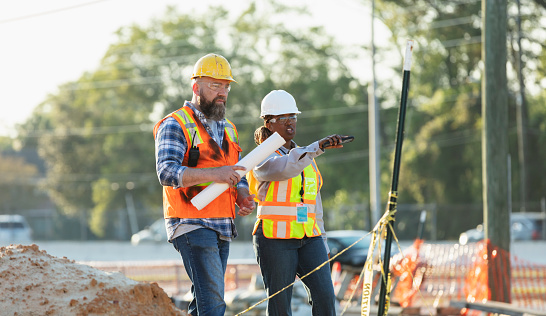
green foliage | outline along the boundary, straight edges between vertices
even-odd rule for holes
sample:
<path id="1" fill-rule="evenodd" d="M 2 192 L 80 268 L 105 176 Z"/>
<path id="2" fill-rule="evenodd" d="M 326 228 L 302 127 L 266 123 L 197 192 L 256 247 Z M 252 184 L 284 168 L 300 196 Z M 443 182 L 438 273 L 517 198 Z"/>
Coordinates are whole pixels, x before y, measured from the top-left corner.
<path id="1" fill-rule="evenodd" d="M 481 11 L 481 1 L 383 0 L 379 2 L 379 16 L 392 32 L 393 45 L 403 46 L 402 40 L 409 38 L 415 41 L 411 74 L 411 85 L 401 170 L 399 194 L 400 201 L 418 203 L 437 203 L 444 206 L 438 212 L 438 231 L 442 231 L 442 238 L 455 238 L 466 220 L 480 224 L 482 212 L 469 211 L 469 207 L 451 207 L 455 205 L 482 205 L 481 135 L 482 125 L 481 110 Z M 544 71 L 537 71 L 544 63 L 540 53 L 544 45 L 544 33 L 535 31 L 544 12 L 539 3 L 529 2 L 522 7 L 524 36 L 521 48 L 514 44 L 517 37 L 516 19 L 517 11 L 514 4 L 509 4 L 509 23 L 508 28 L 509 62 L 517 73 L 517 55 L 521 49 L 523 60 L 527 62 L 523 70 L 524 75 L 531 79 L 543 77 Z M 527 107 L 530 111 L 528 128 L 538 133 L 528 133 L 529 148 L 535 149 L 528 154 L 532 172 L 529 196 L 536 201 L 543 197 L 544 185 L 536 175 L 541 174 L 543 157 L 538 140 L 540 132 L 535 128 L 544 117 L 536 110 L 544 107 L 543 99 L 530 97 Z M 509 87 L 513 95 L 509 101 L 510 120 L 508 131 L 513 174 L 519 174 L 519 167 L 516 128 L 515 95 L 518 91 L 517 76 L 509 76 Z M 520 199 L 516 188 L 520 185 L 519 177 L 513 176 L 512 183 L 515 200 Z"/>
<path id="2" fill-rule="evenodd" d="M 0 153 L 0 201 L 2 201 L 0 208 L 0 214 L 14 214 L 23 209 L 31 208 L 35 207 L 41 200 L 40 192 L 34 189 L 35 187 L 33 181 L 37 181 L 38 170 L 36 166 L 27 162 L 21 157 L 10 155 Z"/>
<path id="3" fill-rule="evenodd" d="M 12 140 L 8 137 L 0 137 L 0 151 L 3 151 L 10 150 L 12 146 Z"/>
<path id="4" fill-rule="evenodd" d="M 546 90 L 542 90 L 540 94 L 532 98 L 528 98 L 529 106 L 529 125 L 528 129 L 529 141 L 528 146 L 533 149 L 532 152 L 532 156 L 528 165 L 529 173 L 529 183 L 531 183 L 530 194 L 535 197 L 534 202 L 536 212 L 542 209 L 537 200 L 545 197 L 545 185 L 544 176 L 546 173 L 546 167 L 544 163 L 546 155 L 546 149 L 542 144 L 546 144 Z"/>
<path id="5" fill-rule="evenodd" d="M 91 230 L 99 237 L 104 237 L 106 233 L 106 229 L 109 223 L 108 212 L 118 205 L 115 204 L 116 196 L 119 200 L 119 195 L 117 190 L 112 190 L 112 185 L 108 179 L 103 178 L 93 182 L 93 186 L 92 190 L 93 194 L 92 199 L 94 203 L 89 225 Z"/>
<path id="6" fill-rule="evenodd" d="M 272 89 L 284 89 L 294 95 L 300 111 L 296 141 L 299 145 L 306 145 L 333 133 L 354 135 L 356 140 L 341 150 L 329 150 L 316 160 L 325 182 L 321 190 L 327 229 L 365 229 L 370 228 L 368 204 L 369 199 L 367 89 L 353 74 L 346 64 L 348 53 L 320 27 L 299 30 L 289 29 L 281 22 L 288 16 L 303 14 L 305 9 L 288 7 L 269 1 L 261 11 L 252 1 L 243 13 L 234 17 L 224 7 L 210 8 L 205 15 L 181 13 L 172 8 L 145 27 L 136 25 L 124 27 L 117 31 L 117 40 L 106 52 L 97 69 L 59 87 L 59 92 L 48 96 L 19 131 L 19 140 L 25 149 L 36 148 L 46 163 L 45 188 L 68 222 L 76 222 L 82 216 L 87 218 L 91 231 L 99 238 L 129 238 L 126 195 L 133 196 L 140 228 L 161 216 L 161 189 L 155 173 L 153 125 L 165 115 L 181 107 L 184 101 L 191 99 L 190 78 L 196 59 L 210 52 L 220 53 L 230 61 L 237 82 L 229 94 L 227 115 L 237 126 L 244 155 L 254 148 L 253 133 L 263 122 L 259 119 L 260 101 Z M 466 207 L 441 207 L 457 205 L 480 205 L 482 198 L 481 167 L 481 24 L 480 1 L 400 0 L 377 1 L 377 15 L 392 32 L 390 47 L 378 50 L 378 60 L 393 59 L 392 51 L 400 51 L 408 37 L 415 41 L 399 188 L 399 203 L 433 203 L 439 206 L 437 222 L 444 238 L 455 238 L 464 220 L 479 223 L 481 213 Z M 525 37 L 522 46 L 525 76 L 539 93 L 528 94 L 530 165 L 530 198 L 540 200 L 546 189 L 543 181 L 546 133 L 546 95 L 541 88 L 546 74 L 543 33 L 540 19 L 545 10 L 540 1 L 525 3 L 522 27 Z M 391 183 L 392 161 L 401 79 L 395 75 L 391 81 L 379 82 L 381 161 L 381 191 L 385 201 Z M 518 169 L 515 119 L 510 121 L 509 141 L 514 175 Z M 516 29 L 513 19 L 509 19 L 510 66 L 516 70 L 514 56 L 520 50 L 514 42 Z M 236 219 L 241 234 L 248 236 L 253 220 L 248 217 Z M 404 222 L 403 235 L 413 237 L 415 219 Z M 403 57 L 397 54 L 394 72 L 399 75 Z M 509 101 L 511 118 L 515 117 L 515 99 L 512 95 Z M 517 75 L 510 78 L 510 90 L 517 91 Z M 518 177 L 513 176 L 514 193 L 519 183 Z M 368 59 L 369 53 L 359 49 L 360 55 Z"/>
<path id="7" fill-rule="evenodd" d="M 96 71 L 83 74 L 78 81 L 61 86 L 58 94 L 52 95 L 37 108 L 33 116 L 24 127 L 27 133 L 40 134 L 35 144 L 27 138 L 27 146 L 36 146 L 47 165 L 47 189 L 54 201 L 66 215 L 75 217 L 82 212 L 90 209 L 88 220 L 92 233 L 101 238 L 112 238 L 127 219 L 119 216 L 119 210 L 127 209 L 125 195 L 129 192 L 133 195 L 141 224 L 162 215 L 156 212 L 161 203 L 161 189 L 155 174 L 154 149 L 152 126 L 163 116 L 181 107 L 184 101 L 191 99 L 190 77 L 196 60 L 207 53 L 216 51 L 230 60 L 237 83 L 229 95 L 227 117 L 237 124 L 244 155 L 254 148 L 253 132 L 261 123 L 259 116 L 261 98 L 273 89 L 284 89 L 293 94 L 303 114 L 296 142 L 305 145 L 333 133 L 363 134 L 361 121 L 366 121 L 361 100 L 366 99 L 365 90 L 350 74 L 332 39 L 320 28 L 299 32 L 286 29 L 282 24 L 273 24 L 268 18 L 271 12 L 258 12 L 251 3 L 248 10 L 233 20 L 229 18 L 228 11 L 222 8 L 211 8 L 206 15 L 180 14 L 173 9 L 167 11 L 164 18 L 152 22 L 148 27 L 132 26 L 117 31 L 118 41 L 109 48 Z M 335 176 L 341 166 L 333 162 L 321 164 L 321 169 L 331 186 L 326 192 L 364 179 L 364 174 L 350 180 Z M 271 4 L 271 8 L 278 14 L 288 13 L 292 9 Z M 344 170 L 356 169 L 359 162 L 354 159 L 343 164 Z M 125 189 L 130 182 L 135 188 Z"/>
<path id="8" fill-rule="evenodd" d="M 345 189 L 338 189 L 331 198 L 323 202 L 325 229 L 327 230 L 359 230 L 370 229 L 369 216 L 369 205 L 366 195 L 354 190 L 349 191 Z"/>

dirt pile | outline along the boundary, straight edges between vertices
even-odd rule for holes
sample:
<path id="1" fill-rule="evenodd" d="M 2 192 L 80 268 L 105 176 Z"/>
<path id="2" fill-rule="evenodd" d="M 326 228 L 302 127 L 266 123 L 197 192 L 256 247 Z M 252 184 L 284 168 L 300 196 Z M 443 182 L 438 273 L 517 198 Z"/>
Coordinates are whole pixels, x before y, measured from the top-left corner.
<path id="1" fill-rule="evenodd" d="M 39 249 L 37 245 L 24 246 L 20 245 L 12 245 L 5 247 L 0 247 L 0 294 L 0 315 L 76 315 L 80 316 L 89 315 L 186 315 L 176 308 L 166 293 L 155 283 L 137 282 L 126 277 L 120 273 L 109 273 L 84 265 L 75 263 L 72 259 L 54 257 Z"/>

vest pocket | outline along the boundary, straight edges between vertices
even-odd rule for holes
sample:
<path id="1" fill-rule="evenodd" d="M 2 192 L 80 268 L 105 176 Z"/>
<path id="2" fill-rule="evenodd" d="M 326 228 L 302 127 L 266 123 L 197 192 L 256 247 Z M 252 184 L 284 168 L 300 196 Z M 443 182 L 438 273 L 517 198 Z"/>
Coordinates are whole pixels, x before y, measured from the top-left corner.
<path id="1" fill-rule="evenodd" d="M 226 152 L 227 164 L 228 165 L 236 165 L 239 160 L 239 156 L 242 151 L 241 147 L 236 143 L 235 142 L 227 141 L 229 147 L 227 147 L 228 152 Z M 225 138 L 223 142 L 226 142 Z"/>

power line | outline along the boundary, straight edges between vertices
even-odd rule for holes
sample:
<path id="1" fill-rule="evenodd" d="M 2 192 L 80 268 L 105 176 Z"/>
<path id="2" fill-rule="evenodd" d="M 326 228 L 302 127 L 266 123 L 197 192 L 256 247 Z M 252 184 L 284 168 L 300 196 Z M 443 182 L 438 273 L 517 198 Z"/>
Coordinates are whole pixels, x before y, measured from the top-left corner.
<path id="1" fill-rule="evenodd" d="M 87 128 L 69 128 L 46 130 L 28 131 L 24 131 L 22 136 L 31 138 L 35 137 L 37 138 L 45 136 L 63 137 L 70 136 L 87 136 L 94 135 L 117 134 L 126 133 L 145 132 L 150 133 L 153 128 L 154 124 L 148 123 L 131 125 L 115 126 L 102 126 Z"/>
<path id="2" fill-rule="evenodd" d="M 418 30 L 425 30 L 456 26 L 465 24 L 469 24 L 473 23 L 475 19 L 480 19 L 479 17 L 473 16 L 465 16 L 467 17 L 462 17 L 450 19 L 436 21 L 429 23 L 420 23 L 417 25 L 408 28 L 408 34 Z"/>
<path id="3" fill-rule="evenodd" d="M 62 182 L 91 182 L 101 178 L 106 178 L 113 182 L 140 181 L 147 181 L 155 179 L 157 175 L 152 172 L 147 173 L 106 174 L 57 174 L 58 179 L 53 181 Z M 480 130 L 465 129 L 437 135 L 426 142 L 430 143 L 434 143 L 442 148 L 457 146 L 480 142 Z M 322 164 L 338 163 L 342 161 L 348 162 L 365 158 L 369 156 L 369 150 L 358 150 L 348 152 L 331 154 L 325 157 L 321 156 L 320 159 Z M 33 176 L 27 177 L 23 176 L 20 182 L 30 184 L 42 183 L 49 180 L 44 176 Z M 394 143 L 382 145 L 382 151 L 391 151 L 394 147 Z M 4 182 L 0 180 L 0 184 Z"/>
<path id="4" fill-rule="evenodd" d="M 136 77 L 123 79 L 99 81 L 92 81 L 76 83 L 72 83 L 65 86 L 65 89 L 74 91 L 79 90 L 116 88 L 117 87 L 129 85 L 140 85 L 155 84 L 159 83 L 163 80 L 169 78 L 166 76 L 156 76 L 152 77 Z M 154 58 L 147 61 L 139 66 L 144 67 L 167 65 L 175 62 L 179 64 L 187 61 L 191 58 L 187 55 L 166 57 L 162 58 Z M 480 17 L 471 16 L 463 17 L 436 21 L 428 24 L 429 28 L 438 28 L 449 27 L 471 22 Z M 481 36 L 474 36 L 476 37 L 449 40 L 441 42 L 445 48 L 455 47 L 479 43 L 481 43 Z M 120 47 L 114 50 L 127 51 L 131 53 L 136 53 L 131 47 L 140 47 L 145 44 L 135 44 L 135 45 Z M 136 64 L 129 62 L 124 63 L 116 63 L 116 67 L 130 68 Z M 99 0 L 58 10 L 63 10 L 91 4 L 107 0 Z M 175 45 L 182 46 L 187 43 L 184 39 L 173 42 Z M 154 44 L 154 46 L 166 46 L 171 47 L 171 43 L 167 45 Z M 420 49 L 423 51 L 431 49 L 426 47 Z M 101 67 L 109 66 L 111 64 L 103 64 Z M 472 0 L 465 2 L 477 2 Z M 2 23 L 9 20 L 0 21 Z"/>
<path id="5" fill-rule="evenodd" d="M 35 137 L 37 138 L 45 136 L 63 137 L 70 136 L 88 136 L 93 135 L 116 134 L 141 132 L 150 133 L 152 130 L 155 124 L 151 123 L 145 123 L 141 124 L 116 126 L 103 126 L 87 128 L 69 128 L 46 130 L 28 131 L 24 131 L 22 137 Z M 350 107 L 343 107 L 311 110 L 304 114 L 299 114 L 300 118 L 310 118 L 366 112 L 368 108 L 361 104 L 360 106 Z M 237 117 L 229 119 L 236 124 L 256 124 L 262 120 L 258 118 L 254 119 L 250 119 L 247 117 Z"/>
<path id="6" fill-rule="evenodd" d="M 14 171 L 13 175 L 17 175 L 17 179 L 14 181 L 8 181 L 4 179 L 0 179 L 0 184 L 5 184 L 14 183 L 26 185 L 46 185 L 49 183 L 74 183 L 79 182 L 86 183 L 93 182 L 99 179 L 106 179 L 110 182 L 116 182 L 120 183 L 129 182 L 140 182 L 144 183 L 158 179 L 156 172 L 138 173 L 114 174 L 103 173 L 97 174 L 77 174 L 73 173 L 59 174 L 58 173 L 54 175 L 54 179 L 50 179 L 47 175 L 25 176 L 18 175 Z"/>
<path id="7" fill-rule="evenodd" d="M 441 42 L 443 47 L 446 48 L 456 47 L 474 44 L 481 43 L 482 43 L 482 39 L 481 35 L 479 36 L 475 36 L 467 38 L 449 40 Z"/>
<path id="8" fill-rule="evenodd" d="M 157 178 L 156 173 L 150 172 L 148 173 L 105 174 L 56 174 L 57 178 L 54 182 L 93 182 L 100 178 L 107 178 L 111 182 L 142 181 L 149 181 Z M 472 143 L 480 142 L 480 130 L 462 130 L 441 135 L 437 135 L 428 141 L 430 143 L 435 143 L 441 148 L 457 146 Z M 369 150 L 356 150 L 356 151 L 337 153 L 319 157 L 321 164 L 339 163 L 341 161 L 347 162 L 365 158 L 369 156 Z M 41 177 L 32 176 L 28 177 L 23 176 L 19 181 L 30 185 L 49 181 L 45 176 Z M 382 145 L 382 151 L 388 151 L 394 149 L 394 143 Z M 468 134 L 465 135 L 450 137 L 454 134 Z"/>
<path id="9" fill-rule="evenodd" d="M 13 18 L 6 19 L 4 20 L 0 20 L 0 24 L 4 24 L 8 23 L 15 22 L 32 18 L 43 16 L 70 10 L 80 8 L 86 6 L 91 5 L 102 2 L 109 1 L 107 0 L 97 0 L 95 1 L 89 2 L 71 6 L 42 12 Z"/>
<path id="10" fill-rule="evenodd" d="M 144 181 L 148 181 L 156 179 L 157 175 L 151 171 L 147 173 L 106 174 L 56 174 L 59 178 L 54 181 L 69 183 L 67 182 L 91 182 L 101 178 L 107 178 L 111 182 Z M 434 143 L 441 148 L 459 146 L 472 143 L 477 143 L 481 141 L 481 130 L 466 129 L 437 135 L 426 142 L 430 143 Z M 325 164 L 338 163 L 342 161 L 348 162 L 365 158 L 369 156 L 369 150 L 356 150 L 348 152 L 338 152 L 319 157 L 321 164 Z M 22 184 L 33 185 L 48 181 L 45 176 L 29 176 L 29 177 L 18 175 L 19 179 L 18 183 Z M 381 150 L 385 152 L 390 151 L 394 148 L 394 143 L 382 145 Z M 545 134 L 545 131 L 536 131 L 537 134 Z M 8 183 L 3 181 L 0 178 L 0 183 Z"/>
<path id="11" fill-rule="evenodd" d="M 456 18 L 437 21 L 428 24 L 428 28 L 433 29 L 438 28 L 451 27 L 460 25 L 473 23 L 476 19 L 481 19 L 481 18 L 474 16 L 467 16 L 465 17 L 460 17 Z"/>
<path id="12" fill-rule="evenodd" d="M 69 84 L 63 88 L 70 91 L 84 90 L 115 88 L 125 86 L 132 86 L 143 85 L 156 84 L 164 82 L 169 78 L 166 74 L 165 76 L 143 77 L 136 77 L 125 79 L 112 80 L 98 81 L 93 81 L 77 83 Z"/>
<path id="13" fill-rule="evenodd" d="M 396 10 L 398 14 L 405 14 L 417 11 L 426 11 L 430 9 L 430 6 L 424 7 L 419 4 L 414 4 L 416 5 L 406 6 L 404 7 L 396 5 L 399 7 Z M 472 4 L 477 2 L 481 2 L 483 0 L 464 0 L 455 3 L 454 1 L 449 2 L 450 7 L 451 6 L 456 6 L 468 4 Z"/>
<path id="14" fill-rule="evenodd" d="M 157 84 L 170 79 L 169 74 L 161 76 L 143 77 L 135 77 L 123 79 L 80 82 L 76 82 L 65 85 L 64 88 L 71 91 L 75 91 L 95 89 L 110 89 L 125 86 L 140 85 Z M 455 47 L 468 45 L 472 44 L 481 43 L 481 36 L 473 36 L 475 37 L 449 40 L 441 42 L 444 47 Z M 165 58 L 155 59 L 149 61 L 141 67 L 166 65 L 171 63 L 180 61 L 187 58 L 187 56 L 174 56 Z M 421 48 L 421 51 L 432 50 L 432 49 L 424 47 L 426 48 Z M 238 75 L 243 76 L 244 72 Z M 126 67 L 129 68 L 128 64 Z"/>
<path id="15" fill-rule="evenodd" d="M 37 138 L 45 136 L 63 137 L 70 136 L 84 136 L 127 133 L 136 133 L 143 132 L 148 133 L 153 129 L 154 123 L 143 123 L 139 124 L 112 126 L 100 126 L 85 128 L 70 128 L 28 131 L 22 131 L 21 136 L 31 138 Z M 299 115 L 300 119 L 314 118 L 321 117 L 339 115 L 361 113 L 368 111 L 367 105 L 359 105 L 351 107 L 343 107 L 309 110 Z M 228 118 L 237 125 L 256 124 L 260 124 L 262 119 L 256 118 L 249 118 L 246 116 Z M 459 94 L 446 95 L 443 102 L 457 102 Z M 476 99 L 480 96 L 468 96 L 469 99 Z M 299 130 L 305 133 L 305 126 Z M 391 110 L 388 108 L 384 108 L 381 111 Z M 468 83 L 470 85 L 479 83 Z"/>

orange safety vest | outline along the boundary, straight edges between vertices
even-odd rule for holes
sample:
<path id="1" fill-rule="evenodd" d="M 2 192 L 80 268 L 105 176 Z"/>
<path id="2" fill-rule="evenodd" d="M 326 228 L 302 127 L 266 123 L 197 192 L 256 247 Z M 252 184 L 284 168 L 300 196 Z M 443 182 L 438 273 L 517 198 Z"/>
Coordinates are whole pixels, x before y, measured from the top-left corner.
<path id="1" fill-rule="evenodd" d="M 311 164 L 304 168 L 303 173 L 290 179 L 282 181 L 274 181 L 270 182 L 265 199 L 258 202 L 257 220 L 253 231 L 254 235 L 259 224 L 261 221 L 264 236 L 268 238 L 287 239 L 300 239 L 305 236 L 312 237 L 321 235 L 321 231 L 316 221 L 315 215 L 316 205 L 316 197 L 322 185 L 322 178 L 319 170 L 314 160 Z M 304 206 L 307 208 L 307 220 L 304 224 L 297 221 L 297 206 L 301 201 L 303 197 Z M 253 171 L 248 173 L 250 193 L 257 195 L 258 182 L 255 177 Z M 304 189 L 304 193 L 302 197 L 300 193 L 303 183 Z M 276 151 L 277 154 L 282 155 L 281 151 Z"/>
<path id="2" fill-rule="evenodd" d="M 209 168 L 220 167 L 230 165 L 235 165 L 238 161 L 241 149 L 238 143 L 238 134 L 235 125 L 226 118 L 225 130 L 223 144 L 223 150 L 208 133 L 203 125 L 190 107 L 185 106 L 168 115 L 155 125 L 154 130 L 154 139 L 160 125 L 166 118 L 171 117 L 175 118 L 181 126 L 188 145 L 188 149 L 185 154 L 183 160 L 183 165 L 187 166 L 189 157 L 189 148 L 195 146 L 199 148 L 200 154 L 196 168 Z M 206 188 L 212 182 L 186 187 L 175 188 L 167 186 L 163 186 L 163 198 L 164 218 L 214 218 L 235 217 L 236 187 L 231 187 L 220 195 L 203 209 L 197 210 L 190 201 L 193 197 Z"/>

